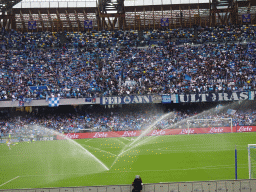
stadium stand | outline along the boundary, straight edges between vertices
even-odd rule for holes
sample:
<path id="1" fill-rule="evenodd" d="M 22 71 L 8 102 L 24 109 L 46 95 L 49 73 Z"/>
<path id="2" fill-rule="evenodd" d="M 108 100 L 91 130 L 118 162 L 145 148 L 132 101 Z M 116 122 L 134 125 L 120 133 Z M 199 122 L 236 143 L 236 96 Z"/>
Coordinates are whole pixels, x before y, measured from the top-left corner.
<path id="1" fill-rule="evenodd" d="M 61 133 L 76 133 L 85 128 L 95 132 L 100 131 L 130 131 L 143 130 L 147 128 L 163 115 L 167 112 L 159 112 L 159 110 L 150 110 L 148 106 L 148 109 L 138 110 L 135 112 L 132 110 L 124 109 L 117 111 L 106 110 L 104 111 L 95 109 L 84 112 L 84 110 L 78 110 L 77 112 L 63 113 L 46 110 L 37 114 L 33 113 L 25 116 L 15 115 L 13 118 L 11 114 L 1 117 L 1 129 L 2 137 L 8 136 L 11 130 L 14 133 L 22 133 L 24 125 L 32 125 L 37 124 L 53 130 L 57 130 Z M 190 117 L 195 116 L 195 119 L 217 119 L 209 125 L 210 124 L 199 122 L 194 122 L 193 126 L 194 128 L 203 127 L 220 127 L 231 126 L 225 122 L 219 122 L 218 119 L 223 118 L 232 118 L 232 124 L 235 126 L 256 126 L 256 110 L 246 108 L 246 109 L 237 110 L 235 114 L 230 114 L 227 112 L 218 112 L 210 114 L 201 113 L 197 111 L 186 110 L 182 111 L 173 111 L 173 115 L 159 122 L 156 126 L 157 129 L 176 128 L 187 128 L 187 121 L 182 121 Z M 32 134 L 36 135 L 36 129 Z"/>
<path id="2" fill-rule="evenodd" d="M 256 26 L 232 26 L 222 28 L 221 27 L 200 29 L 199 34 L 199 39 L 195 40 L 192 29 L 180 29 L 160 31 L 144 31 L 144 41 L 139 40 L 138 31 L 105 31 L 88 33 L 84 32 L 78 33 L 66 32 L 64 42 L 62 33 L 48 32 L 32 33 L 22 33 L 14 31 L 2 31 L 0 36 L 3 43 L 1 48 L 0 63 L 2 67 L 0 71 L 1 85 L 1 100 L 14 100 L 26 98 L 37 99 L 45 99 L 52 95 L 57 95 L 61 98 L 119 95 L 142 94 L 158 94 L 185 93 L 251 90 L 255 89 L 255 56 L 254 51 L 256 47 L 255 42 Z M 30 86 L 47 86 L 48 89 L 34 90 Z"/>

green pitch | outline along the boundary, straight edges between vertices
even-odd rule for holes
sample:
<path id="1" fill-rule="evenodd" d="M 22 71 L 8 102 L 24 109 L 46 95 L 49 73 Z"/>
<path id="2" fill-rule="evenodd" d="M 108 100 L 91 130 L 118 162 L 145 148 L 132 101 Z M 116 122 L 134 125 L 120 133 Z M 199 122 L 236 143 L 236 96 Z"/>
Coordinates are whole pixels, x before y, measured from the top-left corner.
<path id="1" fill-rule="evenodd" d="M 174 182 L 181 181 L 199 181 L 210 180 L 235 179 L 235 145 L 237 146 L 238 154 L 238 179 L 248 179 L 248 162 L 247 145 L 256 143 L 256 133 L 234 133 L 232 134 L 213 134 L 191 135 L 184 135 L 149 137 L 142 139 L 135 143 L 142 143 L 127 151 L 118 157 L 123 149 L 136 138 L 106 138 L 74 140 L 76 142 L 64 141 L 38 141 L 31 143 L 25 142 L 11 145 L 11 151 L 6 144 L 0 144 L 0 189 L 29 188 L 64 187 L 84 186 L 107 185 L 130 184 L 136 175 L 140 175 L 144 184 L 145 183 Z M 110 169 L 105 169 L 103 164 Z"/>

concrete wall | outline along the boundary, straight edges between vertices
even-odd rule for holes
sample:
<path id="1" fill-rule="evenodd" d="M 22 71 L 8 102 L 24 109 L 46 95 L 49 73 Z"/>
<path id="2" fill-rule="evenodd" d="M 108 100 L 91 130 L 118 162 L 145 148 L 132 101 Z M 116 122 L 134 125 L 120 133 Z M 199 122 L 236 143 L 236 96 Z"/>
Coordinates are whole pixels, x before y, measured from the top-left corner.
<path id="1" fill-rule="evenodd" d="M 254 180 L 233 180 L 219 181 L 185 182 L 170 183 L 148 184 L 144 184 L 142 192 L 256 192 L 256 179 Z M 79 187 L 57 188 L 50 188 L 34 189 L 30 189 L 0 190 L 0 192 L 132 192 L 132 185 L 117 185 L 115 186 L 103 186 Z"/>

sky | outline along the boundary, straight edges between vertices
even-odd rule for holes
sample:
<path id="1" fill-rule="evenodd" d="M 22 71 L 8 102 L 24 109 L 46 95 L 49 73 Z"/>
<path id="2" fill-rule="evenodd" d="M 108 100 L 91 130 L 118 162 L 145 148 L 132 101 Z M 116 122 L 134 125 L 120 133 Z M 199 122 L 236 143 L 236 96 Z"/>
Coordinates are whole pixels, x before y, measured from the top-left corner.
<path id="1" fill-rule="evenodd" d="M 64 7 L 96 7 L 96 0 L 23 0 L 23 1 L 14 6 L 14 8 L 44 8 L 51 7 L 49 8 Z M 131 6 L 150 5 L 154 4 L 152 5 L 176 4 L 195 3 L 207 3 L 210 1 L 208 0 L 125 0 L 125 6 Z"/>

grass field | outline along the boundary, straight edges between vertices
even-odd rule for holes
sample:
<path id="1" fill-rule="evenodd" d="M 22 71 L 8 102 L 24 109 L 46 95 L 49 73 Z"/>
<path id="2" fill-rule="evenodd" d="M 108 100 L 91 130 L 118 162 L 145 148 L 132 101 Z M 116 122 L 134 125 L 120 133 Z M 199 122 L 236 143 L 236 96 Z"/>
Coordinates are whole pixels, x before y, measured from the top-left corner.
<path id="1" fill-rule="evenodd" d="M 11 150 L 4 144 L 0 145 L 0 189 L 29 188 L 63 187 L 105 185 L 130 184 L 136 175 L 140 175 L 144 183 L 172 182 L 183 181 L 199 181 L 210 180 L 235 179 L 235 145 L 237 146 L 238 154 L 238 179 L 248 179 L 248 160 L 247 145 L 256 143 L 256 133 L 232 133 L 230 134 L 211 134 L 162 136 L 147 138 L 147 142 L 130 149 L 126 147 L 134 138 L 109 138 L 87 139 L 71 141 L 64 140 L 54 141 L 38 141 L 31 143 L 26 142 L 17 144 L 11 146 Z M 128 150 L 118 157 L 125 146 Z M 110 170 L 106 170 L 100 162 L 106 165 Z M 142 140 L 135 143 L 144 142 Z"/>

